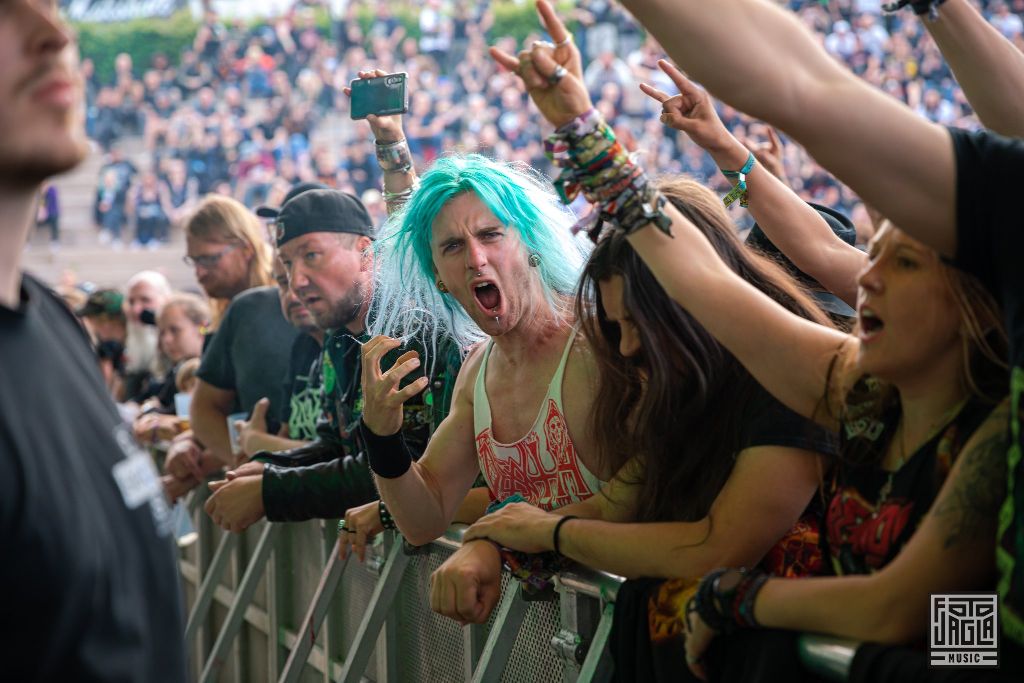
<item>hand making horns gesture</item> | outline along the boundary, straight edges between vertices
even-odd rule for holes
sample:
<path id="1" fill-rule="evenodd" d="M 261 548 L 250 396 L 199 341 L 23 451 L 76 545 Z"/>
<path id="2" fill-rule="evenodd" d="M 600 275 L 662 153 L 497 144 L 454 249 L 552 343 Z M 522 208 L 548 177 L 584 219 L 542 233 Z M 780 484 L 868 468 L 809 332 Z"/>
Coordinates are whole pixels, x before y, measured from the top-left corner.
<path id="1" fill-rule="evenodd" d="M 583 82 L 581 55 L 566 27 L 556 15 L 550 3 L 545 0 L 537 0 L 537 9 L 542 24 L 554 42 L 535 41 L 529 50 L 525 49 L 513 56 L 495 47 L 488 48 L 491 56 L 502 66 L 518 75 L 523 81 L 527 91 L 544 117 L 557 127 L 564 125 L 592 108 L 592 102 Z"/>

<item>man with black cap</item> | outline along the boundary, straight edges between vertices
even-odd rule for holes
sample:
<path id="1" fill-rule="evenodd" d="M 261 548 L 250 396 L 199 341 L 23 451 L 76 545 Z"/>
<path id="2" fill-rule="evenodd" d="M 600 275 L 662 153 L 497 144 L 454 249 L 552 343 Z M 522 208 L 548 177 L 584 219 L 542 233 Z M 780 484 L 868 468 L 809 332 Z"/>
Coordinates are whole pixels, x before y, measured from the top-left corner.
<path id="1" fill-rule="evenodd" d="M 284 452 L 258 454 L 253 461 L 231 472 L 206 504 L 212 519 L 227 530 L 241 531 L 265 515 L 272 522 L 342 517 L 347 509 L 376 499 L 377 494 L 354 428 L 361 412 L 360 347 L 366 341 L 365 322 L 373 284 L 372 242 L 375 231 L 366 209 L 357 197 L 335 190 L 311 190 L 286 202 L 276 217 L 278 255 L 288 273 L 290 286 L 321 327 L 326 330 L 323 365 L 325 419 L 318 428 L 318 440 L 306 447 Z M 421 452 L 431 432 L 447 413 L 460 357 L 453 351 L 433 365 L 429 388 L 405 406 L 406 436 L 413 448 Z M 405 385 L 423 375 L 415 374 L 403 380 Z M 396 349 L 392 362 L 403 352 Z"/>
<path id="2" fill-rule="evenodd" d="M 809 274 L 801 270 L 766 234 L 759 224 L 755 223 L 746 238 L 746 244 L 756 249 L 780 264 L 803 286 L 811 293 L 819 307 L 825 312 L 836 325 L 846 330 L 851 329 L 855 321 L 856 311 L 843 298 L 829 290 L 820 282 Z M 825 206 L 808 202 L 809 206 L 818 212 L 819 216 L 831 230 L 838 245 L 844 244 L 855 250 L 856 228 L 850 219 L 840 212 Z M 841 291 L 846 292 L 847 288 L 843 287 Z"/>

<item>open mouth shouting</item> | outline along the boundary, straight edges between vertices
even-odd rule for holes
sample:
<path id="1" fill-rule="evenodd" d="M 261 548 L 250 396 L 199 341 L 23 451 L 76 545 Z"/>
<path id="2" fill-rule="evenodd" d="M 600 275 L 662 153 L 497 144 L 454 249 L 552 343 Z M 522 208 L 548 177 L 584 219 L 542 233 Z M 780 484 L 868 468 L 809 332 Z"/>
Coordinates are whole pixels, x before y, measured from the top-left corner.
<path id="1" fill-rule="evenodd" d="M 499 288 L 493 281 L 481 279 L 473 282 L 471 286 L 475 301 L 481 310 L 486 316 L 491 317 L 500 316 L 503 312 L 503 297 Z"/>
<path id="2" fill-rule="evenodd" d="M 860 331 L 859 336 L 862 343 L 869 343 L 875 340 L 881 334 L 884 329 L 885 323 L 872 309 L 866 306 L 862 306 L 858 313 L 858 319 Z"/>

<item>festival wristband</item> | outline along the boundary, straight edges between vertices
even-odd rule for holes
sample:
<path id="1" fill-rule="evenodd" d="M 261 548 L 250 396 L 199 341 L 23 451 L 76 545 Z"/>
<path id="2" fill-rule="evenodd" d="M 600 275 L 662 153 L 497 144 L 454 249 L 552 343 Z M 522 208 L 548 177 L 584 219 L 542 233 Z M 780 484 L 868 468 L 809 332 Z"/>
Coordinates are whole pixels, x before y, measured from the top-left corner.
<path id="1" fill-rule="evenodd" d="M 593 108 L 557 130 L 545 143 L 545 151 L 554 165 L 563 169 L 554 184 L 563 203 L 571 203 L 580 193 L 597 208 L 593 215 L 574 228 L 574 232 L 589 223 L 596 223 L 595 227 L 587 229 L 593 240 L 597 240 L 601 223 L 608 223 L 628 235 L 652 223 L 666 235 L 671 236 L 671 220 L 664 211 L 666 200 L 618 141 L 613 131 Z"/>
<path id="2" fill-rule="evenodd" d="M 720 169 L 724 176 L 737 183 L 723 199 L 724 206 L 728 207 L 738 199 L 740 200 L 740 206 L 744 208 L 748 207 L 748 189 L 746 181 L 747 176 L 753 168 L 756 162 L 753 153 L 748 153 L 748 157 L 744 165 L 739 171 L 735 171 Z"/>
<path id="3" fill-rule="evenodd" d="M 389 436 L 380 436 L 372 432 L 360 418 L 358 425 L 358 429 L 367 454 L 368 461 L 371 469 L 376 475 L 386 479 L 394 479 L 402 476 L 410 469 L 413 458 L 401 431 Z"/>

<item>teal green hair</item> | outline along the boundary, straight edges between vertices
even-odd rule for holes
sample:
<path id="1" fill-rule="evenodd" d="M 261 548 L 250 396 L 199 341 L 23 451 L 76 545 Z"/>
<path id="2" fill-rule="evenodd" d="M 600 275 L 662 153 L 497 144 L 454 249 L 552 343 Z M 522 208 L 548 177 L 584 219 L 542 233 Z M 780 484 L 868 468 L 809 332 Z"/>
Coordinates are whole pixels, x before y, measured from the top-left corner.
<path id="1" fill-rule="evenodd" d="M 435 344 L 441 336 L 451 337 L 462 351 L 487 337 L 452 296 L 440 293 L 436 286 L 431 246 L 433 221 L 443 207 L 454 198 L 472 191 L 504 225 L 517 231 L 528 254 L 539 254 L 540 263 L 536 270 L 549 304 L 558 316 L 568 315 L 571 310 L 566 302 L 575 291 L 587 253 L 582 241 L 572 237 L 571 228 L 576 218 L 558 199 L 547 180 L 527 167 L 501 163 L 474 154 L 465 156 L 449 156 L 438 159 L 422 178 L 419 185 L 402 210 L 390 217 L 375 245 L 375 289 L 369 317 L 370 333 L 401 337 L 418 336 Z"/>

